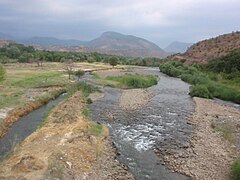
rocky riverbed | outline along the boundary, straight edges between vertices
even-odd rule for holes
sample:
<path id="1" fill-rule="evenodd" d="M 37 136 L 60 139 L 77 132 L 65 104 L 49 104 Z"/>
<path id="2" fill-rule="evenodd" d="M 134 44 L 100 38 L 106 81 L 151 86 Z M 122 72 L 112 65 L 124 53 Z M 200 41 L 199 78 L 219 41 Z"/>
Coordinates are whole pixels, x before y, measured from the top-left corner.
<path id="1" fill-rule="evenodd" d="M 158 152 L 159 155 L 164 162 L 168 166 L 175 171 L 183 173 L 195 179 L 200 179 L 198 180 L 207 179 L 212 179 L 225 180 L 229 178 L 230 168 L 231 164 L 235 158 L 239 155 L 239 141 L 240 119 L 240 113 L 239 109 L 220 104 L 213 100 L 198 98 L 194 98 L 195 106 L 195 111 L 189 121 L 193 125 L 194 129 L 189 142 L 183 147 L 178 151 L 173 151 L 161 152 L 163 151 Z M 232 132 L 228 132 L 232 139 L 226 139 L 224 132 L 224 128 L 222 131 L 216 128 L 217 124 L 223 124 L 225 128 L 227 123 L 232 128 Z"/>

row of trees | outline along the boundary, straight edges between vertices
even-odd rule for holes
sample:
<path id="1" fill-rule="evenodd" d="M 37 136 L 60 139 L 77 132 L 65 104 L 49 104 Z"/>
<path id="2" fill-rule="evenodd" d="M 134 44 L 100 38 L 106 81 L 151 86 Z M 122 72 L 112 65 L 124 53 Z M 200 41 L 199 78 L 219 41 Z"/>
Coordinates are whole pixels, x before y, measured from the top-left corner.
<path id="1" fill-rule="evenodd" d="M 25 46 L 21 44 L 18 44 L 12 43 L 10 44 L 5 46 L 1 48 L 0 49 L 0 63 L 17 62 L 23 63 L 28 62 L 35 62 L 40 66 L 43 61 L 54 62 L 63 62 L 66 60 L 71 60 L 75 62 L 90 62 L 88 63 L 96 62 L 100 62 L 109 63 L 113 61 L 117 61 L 118 64 L 134 65 L 145 66 L 158 66 L 162 60 L 158 58 L 132 58 L 120 56 L 110 55 L 97 53 L 97 52 L 92 53 L 72 52 L 62 52 L 44 51 L 40 51 L 33 48 L 35 47 L 29 46 Z"/>

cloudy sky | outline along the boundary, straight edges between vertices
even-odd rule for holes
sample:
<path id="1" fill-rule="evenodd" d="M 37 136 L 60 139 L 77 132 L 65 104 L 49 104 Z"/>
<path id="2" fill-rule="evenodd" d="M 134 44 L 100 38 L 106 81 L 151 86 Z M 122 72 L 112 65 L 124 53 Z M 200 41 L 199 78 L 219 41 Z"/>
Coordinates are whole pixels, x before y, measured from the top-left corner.
<path id="1" fill-rule="evenodd" d="M 114 31 L 126 34 L 129 34 L 145 38 L 163 47 L 176 40 L 186 42 L 195 42 L 207 38 L 229 32 L 240 30 L 240 0 L 0 0 L 0 32 L 14 36 L 20 37 L 41 36 L 51 36 L 64 39 L 71 39 L 90 40 L 97 37 L 105 31 Z"/>

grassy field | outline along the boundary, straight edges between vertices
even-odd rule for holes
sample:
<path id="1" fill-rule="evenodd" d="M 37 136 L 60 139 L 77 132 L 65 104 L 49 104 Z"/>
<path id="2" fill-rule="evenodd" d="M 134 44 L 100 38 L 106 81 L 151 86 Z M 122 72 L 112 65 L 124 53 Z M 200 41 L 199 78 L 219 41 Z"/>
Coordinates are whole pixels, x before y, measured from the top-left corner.
<path id="1" fill-rule="evenodd" d="M 17 63 L 16 65 L 11 65 L 5 66 L 6 74 L 5 80 L 0 84 L 0 108 L 9 107 L 13 107 L 17 105 L 20 105 L 25 102 L 24 95 L 30 93 L 29 89 L 40 89 L 47 88 L 55 86 L 63 86 L 68 85 L 69 81 L 65 75 L 65 73 L 57 70 L 57 65 L 53 67 L 53 64 L 47 64 L 43 67 L 39 68 L 40 67 L 33 67 L 28 64 L 27 65 L 18 67 Z M 35 98 L 41 96 L 42 92 L 40 90 L 38 94 L 37 92 L 34 94 Z"/>
<path id="2" fill-rule="evenodd" d="M 13 64 L 7 64 L 3 66 L 6 71 L 5 80 L 0 83 L 0 108 L 10 107 L 14 107 L 18 105 L 24 104 L 28 100 L 24 97 L 32 97 L 32 99 L 36 99 L 44 94 L 49 91 L 61 88 L 68 85 L 72 83 L 72 80 L 69 80 L 67 74 L 64 70 L 64 65 L 66 64 L 60 63 L 44 63 L 42 67 L 37 67 L 36 64 Z M 101 63 L 74 63 L 73 70 L 81 69 L 84 70 L 92 70 L 112 68 L 112 66 Z"/>

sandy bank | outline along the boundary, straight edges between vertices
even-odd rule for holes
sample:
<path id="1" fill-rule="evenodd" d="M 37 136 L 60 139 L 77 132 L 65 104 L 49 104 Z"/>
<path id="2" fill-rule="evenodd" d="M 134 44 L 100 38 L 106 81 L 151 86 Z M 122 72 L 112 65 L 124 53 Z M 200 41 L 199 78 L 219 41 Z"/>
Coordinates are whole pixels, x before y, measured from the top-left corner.
<path id="1" fill-rule="evenodd" d="M 147 90 L 143 89 L 131 89 L 129 90 L 123 90 L 123 91 L 119 99 L 119 106 L 124 109 L 127 110 L 134 110 L 139 109 L 148 103 L 149 99 L 154 95 Z"/>

